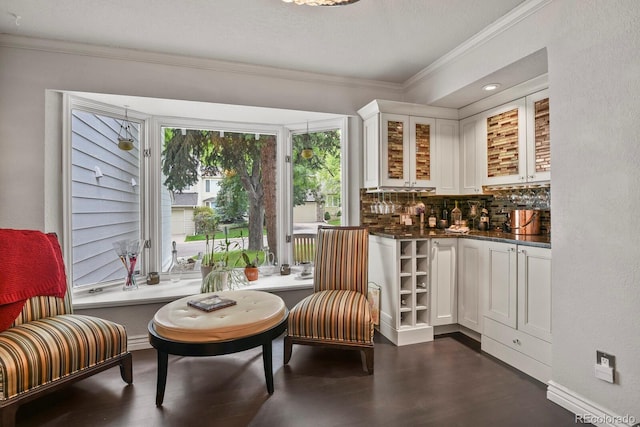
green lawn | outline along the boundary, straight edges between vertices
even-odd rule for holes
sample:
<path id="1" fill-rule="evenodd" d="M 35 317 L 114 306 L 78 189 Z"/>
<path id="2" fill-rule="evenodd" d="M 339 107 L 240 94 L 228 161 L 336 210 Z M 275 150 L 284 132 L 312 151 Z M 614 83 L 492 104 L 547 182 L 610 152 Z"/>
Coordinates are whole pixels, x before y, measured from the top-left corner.
<path id="1" fill-rule="evenodd" d="M 228 238 L 248 237 L 248 227 L 244 226 L 245 227 L 229 228 L 228 233 Z M 202 240 L 206 240 L 206 235 L 189 235 L 185 237 L 185 242 L 198 241 Z M 217 240 L 222 240 L 225 236 L 223 230 L 218 230 L 213 238 Z M 266 227 L 263 232 L 266 236 Z M 213 237 L 209 235 L 210 239 Z"/>

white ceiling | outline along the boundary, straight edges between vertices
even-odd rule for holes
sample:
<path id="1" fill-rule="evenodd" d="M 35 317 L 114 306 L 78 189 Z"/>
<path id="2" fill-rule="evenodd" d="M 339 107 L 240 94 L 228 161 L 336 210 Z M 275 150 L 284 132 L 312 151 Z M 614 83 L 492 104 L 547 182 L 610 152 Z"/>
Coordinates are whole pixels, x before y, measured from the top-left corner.
<path id="1" fill-rule="evenodd" d="M 0 0 L 0 33 L 42 38 L 197 57 L 399 84 L 403 83 L 519 5 L 525 0 L 365 0 L 343 7 L 319 7 L 299 6 L 278 0 Z M 442 106 L 462 107 L 473 100 L 468 92 L 461 91 L 440 102 Z M 149 102 L 130 98 L 117 103 L 150 114 L 157 114 L 149 109 Z M 145 105 L 144 109 L 136 109 L 136 101 Z M 265 118 L 266 123 L 276 119 Z M 533 73 L 541 74 L 537 68 Z"/>
<path id="2" fill-rule="evenodd" d="M 396 83 L 402 83 L 524 1 L 522 0 L 366 0 L 345 7 L 319 7 L 299 6 L 278 0 L 0 0 L 0 33 L 5 33 L 206 58 Z M 17 25 L 15 15 L 19 16 Z"/>

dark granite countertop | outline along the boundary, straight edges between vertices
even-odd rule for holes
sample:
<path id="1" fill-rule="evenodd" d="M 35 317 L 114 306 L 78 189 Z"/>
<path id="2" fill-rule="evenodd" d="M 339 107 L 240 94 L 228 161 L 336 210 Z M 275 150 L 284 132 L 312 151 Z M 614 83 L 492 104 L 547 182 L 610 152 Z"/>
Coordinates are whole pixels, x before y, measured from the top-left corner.
<path id="1" fill-rule="evenodd" d="M 545 248 L 551 248 L 550 235 L 546 234 L 542 235 L 519 235 L 497 231 L 482 231 L 472 230 L 467 233 L 454 233 L 436 229 L 428 229 L 426 228 L 422 230 L 418 229 L 401 230 L 403 229 L 393 230 L 371 230 L 370 234 L 382 237 L 396 239 L 446 238 L 462 238 L 483 240 L 515 244 Z"/>

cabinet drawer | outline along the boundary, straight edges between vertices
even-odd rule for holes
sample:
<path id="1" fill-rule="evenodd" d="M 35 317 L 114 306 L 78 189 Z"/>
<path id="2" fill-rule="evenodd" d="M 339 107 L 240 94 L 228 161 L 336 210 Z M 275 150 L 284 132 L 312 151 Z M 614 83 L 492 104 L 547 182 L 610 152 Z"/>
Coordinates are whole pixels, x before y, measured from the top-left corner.
<path id="1" fill-rule="evenodd" d="M 524 354 L 551 367 L 552 359 L 552 349 L 551 344 L 505 325 L 495 321 L 485 316 L 483 331 L 484 335 L 497 341 L 508 347 Z"/>

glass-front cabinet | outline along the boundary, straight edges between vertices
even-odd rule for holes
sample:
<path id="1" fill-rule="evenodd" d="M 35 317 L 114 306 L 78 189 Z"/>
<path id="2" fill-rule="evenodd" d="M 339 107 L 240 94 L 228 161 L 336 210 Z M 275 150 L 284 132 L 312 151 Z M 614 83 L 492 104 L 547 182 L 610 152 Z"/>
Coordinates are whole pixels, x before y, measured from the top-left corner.
<path id="1" fill-rule="evenodd" d="M 385 188 L 422 191 L 436 189 L 443 179 L 442 194 L 457 194 L 457 167 L 451 168 L 451 163 L 458 158 L 458 111 L 453 109 L 381 100 L 374 100 L 357 111 L 363 120 L 363 186 L 368 189 L 381 189 Z M 440 162 L 444 165 L 441 169 Z"/>
<path id="2" fill-rule="evenodd" d="M 383 113 L 380 115 L 381 129 L 380 151 L 381 155 L 380 185 L 387 187 L 401 187 L 410 188 L 431 187 L 435 185 L 433 181 L 433 137 L 435 125 L 435 119 Z"/>
<path id="3" fill-rule="evenodd" d="M 539 182 L 550 180 L 551 161 L 550 157 L 549 106 L 548 90 L 543 90 L 496 108 L 486 113 L 482 125 L 482 134 L 486 136 L 486 157 L 485 184 L 490 185 Z"/>

